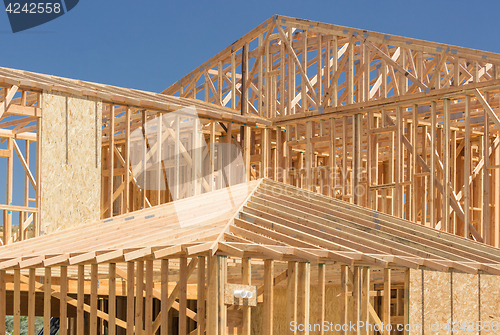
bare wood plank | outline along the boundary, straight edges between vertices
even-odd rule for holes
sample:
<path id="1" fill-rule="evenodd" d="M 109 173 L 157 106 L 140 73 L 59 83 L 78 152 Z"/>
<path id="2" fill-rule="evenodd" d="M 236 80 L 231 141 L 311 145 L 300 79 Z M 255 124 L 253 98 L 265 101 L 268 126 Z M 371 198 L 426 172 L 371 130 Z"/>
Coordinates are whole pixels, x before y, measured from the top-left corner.
<path id="1" fill-rule="evenodd" d="M 14 269 L 14 292 L 13 316 L 14 320 L 13 327 L 13 335 L 20 335 L 20 319 L 21 313 L 20 280 L 20 269 Z M 46 318 L 44 318 L 44 328 L 45 330 L 49 329 L 50 331 L 50 309 L 47 311 L 47 304 L 44 303 L 44 317 L 47 312 L 49 322 L 46 322 Z M 47 271 L 45 274 L 45 278 L 47 278 Z M 48 328 L 46 327 L 48 323 Z M 50 297 L 49 300 L 50 302 Z"/>
<path id="2" fill-rule="evenodd" d="M 60 302 L 60 317 L 59 315 L 60 320 L 59 333 L 62 334 L 67 334 L 68 329 L 67 306 L 68 279 L 67 268 L 66 266 L 60 266 L 60 291 L 61 295 Z M 30 286 L 31 284 L 31 271 L 30 273 Z M 34 286 L 35 282 L 33 280 L 33 289 L 35 288 Z M 35 274 L 33 268 L 33 275 Z M 33 333 L 28 332 L 32 335 Z M 33 298 L 34 300 L 34 295 Z"/>
<path id="3" fill-rule="evenodd" d="M 134 335 L 134 318 L 135 314 L 134 303 L 134 288 L 135 270 L 134 272 L 135 262 L 127 262 L 127 285 L 126 283 L 127 289 L 127 329 L 126 331 L 127 335 Z M 161 334 L 164 335 L 166 334 Z"/>
<path id="4" fill-rule="evenodd" d="M 97 335 L 98 331 L 98 320 L 97 316 L 98 304 L 98 264 L 91 264 L 91 280 L 90 303 L 90 328 L 89 335 Z M 49 291 L 45 291 L 46 293 Z M 49 334 L 50 332 L 46 333 Z"/>
<path id="5" fill-rule="evenodd" d="M 243 323 L 242 327 L 243 329 L 242 335 L 251 335 L 251 306 L 242 306 L 243 318 Z M 251 262 L 250 258 L 242 258 L 242 285 L 251 285 Z"/>
<path id="6" fill-rule="evenodd" d="M 325 278 L 326 269 L 324 264 L 319 263 L 318 266 L 318 275 L 317 298 L 317 323 L 322 325 L 325 320 L 326 293 Z M 324 335 L 324 328 L 321 326 L 319 331 L 315 334 Z"/>
<path id="7" fill-rule="evenodd" d="M 109 263 L 109 271 L 108 294 L 108 313 L 109 317 L 108 328 L 108 335 L 116 335 L 116 263 Z"/>
<path id="8" fill-rule="evenodd" d="M 84 269 L 85 271 L 84 265 L 78 265 L 78 279 L 77 286 L 78 284 L 77 295 L 77 335 L 84 335 L 84 290 L 85 286 L 84 275 Z"/>
<path id="9" fill-rule="evenodd" d="M 139 335 L 143 334 L 144 330 L 143 321 L 143 310 L 144 276 L 144 261 L 138 261 L 136 269 L 136 293 L 135 324 L 136 334 Z"/>
<path id="10" fill-rule="evenodd" d="M 297 290 L 297 324 L 309 324 L 310 302 L 310 263 L 299 262 L 298 267 Z M 297 334 L 308 334 L 308 331 L 304 329 L 304 331 L 298 331 Z"/>
<path id="11" fill-rule="evenodd" d="M 144 263 L 146 263 L 146 276 L 145 295 L 146 293 L 145 300 L 145 335 L 153 335 L 152 324 L 153 326 L 153 290 L 154 286 L 153 279 L 153 260 L 148 260 Z"/>
<path id="12" fill-rule="evenodd" d="M 187 335 L 187 316 L 186 314 L 187 304 L 187 258 L 186 257 L 180 257 L 179 281 L 180 286 L 179 295 L 179 335 Z"/>
<path id="13" fill-rule="evenodd" d="M 288 262 L 287 289 L 287 295 L 286 299 L 287 303 L 287 314 L 286 319 L 288 326 L 292 322 L 297 320 L 297 262 L 290 261 Z M 297 333 L 291 327 L 287 327 L 287 335 L 294 335 Z"/>
<path id="14" fill-rule="evenodd" d="M 205 276 L 205 256 L 198 256 L 197 287 L 197 327 L 198 335 L 204 335 L 205 330 L 206 326 L 205 313 L 206 309 L 205 308 L 206 292 L 205 281 L 206 283 Z"/>
<path id="15" fill-rule="evenodd" d="M 161 315 L 160 317 L 161 322 L 160 327 L 161 335 L 168 335 L 168 331 L 169 321 L 167 309 L 168 309 L 168 289 L 169 273 L 168 275 L 169 267 L 169 259 L 161 259 L 161 294 L 160 311 Z"/>
<path id="16" fill-rule="evenodd" d="M 273 281 L 274 277 L 274 264 L 273 260 L 264 260 L 264 298 L 262 327 L 262 331 L 263 335 L 273 335 L 273 293 L 274 285 Z"/>

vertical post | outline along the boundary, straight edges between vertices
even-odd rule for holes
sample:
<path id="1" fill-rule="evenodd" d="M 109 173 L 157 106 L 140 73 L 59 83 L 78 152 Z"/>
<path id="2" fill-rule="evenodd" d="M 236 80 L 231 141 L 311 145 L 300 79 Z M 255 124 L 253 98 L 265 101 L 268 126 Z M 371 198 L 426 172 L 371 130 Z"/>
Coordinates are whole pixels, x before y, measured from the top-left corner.
<path id="1" fill-rule="evenodd" d="M 198 256 L 197 287 L 197 325 L 198 335 L 204 335 L 205 329 L 205 304 L 206 294 L 205 281 L 206 283 L 205 276 L 205 256 Z"/>
<path id="2" fill-rule="evenodd" d="M 288 266 L 287 288 L 286 290 L 287 294 L 286 298 L 287 304 L 286 303 L 287 308 L 286 315 L 286 323 L 288 326 L 292 322 L 297 320 L 297 262 L 289 261 Z M 291 329 L 293 328 L 287 327 L 287 335 L 294 335 L 297 333 Z"/>
<path id="3" fill-rule="evenodd" d="M 409 269 L 405 269 L 404 289 L 404 319 L 403 323 L 406 324 L 404 325 L 409 324 L 409 304 L 410 284 L 410 273 Z M 405 329 L 404 334 L 405 335 L 409 335 L 409 331 Z"/>
<path id="4" fill-rule="evenodd" d="M 347 79 L 346 77 L 347 85 L 347 104 L 352 104 L 354 101 L 354 52 L 355 48 L 354 45 L 349 48 L 347 75 L 346 73 Z M 344 53 L 344 57 L 346 56 Z"/>
<path id="5" fill-rule="evenodd" d="M 215 140 L 215 129 L 216 123 L 213 119 L 210 125 L 210 137 L 209 141 L 210 157 L 210 176 L 209 191 L 211 191 L 218 188 L 219 187 L 219 183 L 220 175 L 218 175 L 217 181 L 214 186 L 214 174 L 216 170 L 216 164 L 215 145 L 216 147 Z"/>
<path id="6" fill-rule="evenodd" d="M 109 267 L 109 273 L 108 296 L 108 313 L 109 317 L 108 326 L 108 335 L 116 335 L 116 264 L 110 262 Z"/>
<path id="7" fill-rule="evenodd" d="M 142 164 L 142 179 L 141 200 L 141 209 L 146 208 L 146 199 L 147 165 L 146 159 L 147 155 L 147 142 L 148 142 L 146 129 L 147 117 L 147 111 L 143 109 L 142 114 L 142 125 L 143 137 L 144 141 L 143 141 L 141 150 L 142 156 L 141 162 Z"/>
<path id="8" fill-rule="evenodd" d="M 251 285 L 251 262 L 250 258 L 242 258 L 242 285 Z M 242 325 L 243 330 L 242 335 L 251 335 L 251 308 L 248 306 L 242 306 L 243 320 L 243 327 Z"/>
<path id="9" fill-rule="evenodd" d="M 340 323 L 343 325 L 348 323 L 348 275 L 349 269 L 347 265 L 340 265 L 341 273 L 341 280 L 340 284 L 341 288 L 341 292 L 340 299 L 341 297 L 340 306 L 340 310 L 341 316 Z M 342 330 L 341 333 L 343 335 L 347 335 L 349 331 Z"/>
<path id="10" fill-rule="evenodd" d="M 173 201 L 180 199 L 180 184 L 179 186 L 180 180 L 180 119 L 177 113 L 175 116 L 174 126 L 176 139 L 174 143 L 174 180 L 173 187 L 170 187 L 171 192 L 173 189 Z M 208 88 L 204 89 L 208 92 Z"/>
<path id="11" fill-rule="evenodd" d="M 21 312 L 20 289 L 21 285 L 20 284 L 20 269 L 14 269 L 14 289 L 13 313 L 14 320 L 13 325 L 13 335 L 20 335 L 20 317 Z M 50 330 L 50 308 L 47 312 L 47 304 L 46 300 L 47 296 L 44 293 L 44 331 Z M 47 270 L 45 271 L 44 286 L 44 292 L 50 291 L 47 285 Z M 50 293 L 49 295 L 48 303 L 50 307 Z M 45 316 L 48 316 L 48 322 L 46 322 Z M 49 286 L 50 284 L 50 279 L 49 280 Z M 50 278 L 50 273 L 48 277 Z M 48 328 L 46 327 L 48 323 Z"/>
<path id="12" fill-rule="evenodd" d="M 179 284 L 179 335 L 187 335 L 187 316 L 186 312 L 187 306 L 187 257 L 180 257 Z"/>
<path id="13" fill-rule="evenodd" d="M 143 308 L 144 272 L 144 261 L 138 261 L 136 271 L 136 297 L 135 330 L 135 334 L 139 335 L 143 334 Z"/>
<path id="14" fill-rule="evenodd" d="M 231 107 L 232 109 L 236 109 L 236 70 L 235 59 L 236 55 L 233 51 L 231 54 Z"/>
<path id="15" fill-rule="evenodd" d="M 108 209 L 109 213 L 108 217 L 113 217 L 114 199 L 113 200 L 114 190 L 114 155 L 115 157 L 114 150 L 114 109 L 114 105 L 110 105 L 109 128 L 109 136 L 108 159 L 108 169 L 109 173 L 108 182 L 108 205 L 109 203 Z"/>
<path id="16" fill-rule="evenodd" d="M 305 159 L 306 169 L 305 174 L 306 172 L 306 190 L 312 191 L 315 185 L 313 185 L 313 175 L 315 172 L 313 171 L 314 167 L 313 159 L 314 151 L 314 144 L 311 142 L 314 135 L 313 133 L 314 129 L 314 123 L 311 121 L 306 121 L 306 155 Z"/>
<path id="17" fill-rule="evenodd" d="M 36 275 L 35 268 L 29 268 L 29 277 L 28 300 L 28 334 L 35 334 L 35 316 L 36 318 L 35 309 L 35 289 Z M 2 301 L 1 305 L 5 306 L 5 298 L 0 295 L 0 301 Z M 61 298 L 61 322 L 63 322 L 62 300 Z M 0 318 L 0 327 L 6 323 L 2 321 Z M 63 332 L 64 328 L 60 328 L 62 334 L 66 335 L 66 332 Z M 62 292 L 63 286 L 61 286 L 61 296 L 64 297 Z M 1 294 L 1 276 L 0 278 L 0 292 Z M 2 329 L 0 329 L 0 334 L 5 334 L 5 332 L 2 332 Z M 61 282 L 62 284 L 62 276 L 62 271 L 61 274 Z"/>
<path id="18" fill-rule="evenodd" d="M 348 191 L 347 160 L 348 155 L 347 154 L 347 135 L 348 117 L 343 115 L 342 134 L 342 174 L 341 178 L 342 184 L 342 200 L 346 200 L 346 196 L 348 195 Z"/>
<path id="19" fill-rule="evenodd" d="M 129 173 L 130 165 L 130 109 L 127 105 L 125 115 L 125 130 L 124 128 L 125 135 L 124 158 L 125 162 L 124 171 L 124 213 L 128 213 L 130 210 L 130 171 Z"/>
<path id="20" fill-rule="evenodd" d="M 153 279 L 153 260 L 146 260 L 146 279 L 145 294 L 146 292 L 145 301 L 145 335 L 153 335 L 153 327 L 152 329 L 153 321 L 153 290 L 154 286 Z"/>
<path id="21" fill-rule="evenodd" d="M 77 286 L 78 284 L 77 295 L 77 324 L 76 328 L 77 332 L 77 335 L 84 335 L 84 290 L 85 286 L 84 271 L 85 270 L 84 265 L 78 265 L 78 279 Z"/>
<path id="22" fill-rule="evenodd" d="M 135 266 L 134 262 L 127 262 L 127 320 L 127 335 L 134 335 L 134 318 L 135 314 L 134 305 L 134 282 L 135 278 L 134 267 Z M 167 335 L 163 333 L 163 327 L 162 329 L 162 335 Z M 163 298 L 162 301 L 163 304 Z"/>
<path id="23" fill-rule="evenodd" d="M 273 335 L 273 296 L 274 282 L 273 284 L 274 276 L 274 264 L 273 260 L 264 260 L 264 288 L 263 317 L 263 326 L 262 331 L 263 335 Z"/>
<path id="24" fill-rule="evenodd" d="M 353 178 L 353 199 L 354 203 L 360 205 L 361 203 L 361 194 L 359 194 L 361 189 L 360 184 L 360 179 L 362 168 L 361 150 L 362 140 L 361 128 L 362 118 L 361 113 L 353 114 L 353 121 L 352 125 L 353 129 L 353 172 L 352 170 Z"/>
<path id="25" fill-rule="evenodd" d="M 369 316 L 370 294 L 370 267 L 363 267 L 362 270 L 361 296 L 360 298 L 361 306 L 360 304 L 361 309 L 360 314 L 361 319 L 360 320 L 364 322 L 365 327 L 361 328 L 361 334 L 368 335 L 367 326 L 369 322 Z"/>
<path id="26" fill-rule="evenodd" d="M 432 100 L 431 105 L 431 137 L 430 160 L 430 189 L 429 191 L 430 195 L 429 199 L 430 205 L 430 226 L 434 229 L 436 225 L 435 196 L 435 168 L 436 164 L 435 161 L 436 139 L 436 102 Z"/>
<path id="27" fill-rule="evenodd" d="M 490 168 L 489 170 L 490 162 L 490 130 L 489 123 L 490 119 L 488 114 L 486 110 L 484 110 L 484 118 L 483 155 L 484 159 L 483 176 L 483 193 L 482 197 L 483 205 L 483 213 L 482 211 L 484 229 L 483 230 L 483 237 L 485 243 L 491 245 L 490 222 L 490 181 L 491 183 L 490 174 Z M 488 92 L 485 98 L 488 103 L 489 97 Z"/>
<path id="28" fill-rule="evenodd" d="M 27 207 L 29 206 L 29 196 L 30 182 L 28 173 L 25 169 L 24 174 L 24 206 Z M 20 215 L 19 228 L 19 241 L 23 241 L 25 238 L 27 232 L 28 231 L 24 232 L 24 222 L 28 217 L 29 213 L 23 213 L 23 216 Z M 30 141 L 26 139 L 25 144 L 25 160 L 29 166 L 30 158 Z M 24 96 L 27 96 L 24 90 L 23 92 Z"/>
<path id="29" fill-rule="evenodd" d="M 302 35 L 302 66 L 305 76 L 305 78 L 301 78 L 301 96 L 302 112 L 305 113 L 308 109 L 307 90 L 308 88 L 306 84 L 307 76 L 307 48 L 308 44 L 307 37 L 307 30 L 303 30 Z"/>
<path id="30" fill-rule="evenodd" d="M 13 143 L 14 139 L 9 137 L 7 140 L 7 148 L 9 156 L 7 159 L 6 186 L 6 205 L 12 205 L 13 197 Z M 4 212 L 3 237 L 4 245 L 10 243 L 11 236 L 12 232 L 12 212 L 13 211 L 9 210 Z M 40 182 L 37 180 L 37 184 Z"/>
<path id="31" fill-rule="evenodd" d="M 219 326 L 218 324 L 219 335 L 226 335 L 227 331 L 227 308 L 224 301 L 224 293 L 225 287 L 227 280 L 227 256 L 220 256 L 220 260 L 218 270 L 219 275 L 218 286 L 217 298 L 218 302 L 219 318 L 218 317 Z"/>
<path id="32" fill-rule="evenodd" d="M 299 262 L 298 269 L 297 292 L 297 323 L 306 325 L 309 323 L 310 303 L 310 263 Z M 301 335 L 303 334 L 305 335 L 310 334 L 306 328 L 303 332 L 299 330 L 297 333 Z"/>
<path id="33" fill-rule="evenodd" d="M 335 129 L 336 123 L 334 118 L 330 118 L 330 130 L 329 153 L 329 178 L 328 185 L 329 191 L 328 195 L 332 197 L 336 196 L 335 195 L 336 177 L 336 136 Z"/>
<path id="34" fill-rule="evenodd" d="M 36 199 L 35 204 L 38 211 L 37 213 L 33 213 L 33 224 L 34 236 L 36 237 L 40 235 L 40 220 L 41 198 L 41 167 L 42 145 L 41 146 L 42 139 L 41 135 L 42 127 L 42 119 L 41 117 L 37 119 L 37 130 L 36 153 L 36 191 L 35 189 Z M 38 100 L 37 105 L 41 106 L 41 95 L 39 92 L 38 96 Z"/>
<path id="35" fill-rule="evenodd" d="M 361 320 L 361 312 L 360 314 L 361 308 L 361 291 L 361 274 L 360 267 L 356 266 L 354 266 L 353 282 L 352 299 L 353 297 L 352 312 L 353 323 L 356 323 Z"/>
<path id="36" fill-rule="evenodd" d="M 163 141 L 162 137 L 163 129 L 162 114 L 158 112 L 157 117 L 157 138 L 156 165 L 156 203 L 157 205 L 161 204 L 161 192 L 162 186 L 161 182 L 162 178 L 162 147 Z M 194 167 L 194 162 L 193 165 Z"/>
<path id="37" fill-rule="evenodd" d="M 450 225 L 450 216 L 449 212 L 450 204 L 450 143 L 451 136 L 450 129 L 450 99 L 444 99 L 443 103 L 444 125 L 443 153 L 443 183 L 442 224 L 443 230 L 447 232 L 451 232 Z"/>
<path id="38" fill-rule="evenodd" d="M 469 237 L 469 226 L 468 224 L 470 220 L 470 192 L 469 181 L 471 166 L 470 167 L 471 157 L 471 137 L 470 108 L 470 96 L 466 94 L 465 101 L 465 133 L 464 156 L 464 193 L 463 197 L 464 203 L 464 237 L 467 238 Z"/>
<path id="39" fill-rule="evenodd" d="M 244 129 L 245 133 L 244 138 L 244 158 L 245 166 L 246 182 L 250 181 L 251 177 L 251 157 L 250 152 L 251 140 L 251 136 L 252 130 L 251 132 L 251 127 L 245 126 Z"/>
<path id="40" fill-rule="evenodd" d="M 5 270 L 0 270 L 0 334 L 5 334 L 6 318 L 6 275 Z M 33 311 L 33 315 L 31 319 L 33 320 L 33 326 L 34 324 L 34 308 Z M 29 333 L 32 334 L 34 333 Z"/>
<path id="41" fill-rule="evenodd" d="M 98 264 L 91 264 L 91 281 L 90 304 L 90 335 L 97 335 L 98 331 L 98 320 L 97 316 L 98 302 Z M 49 331 L 47 334 L 51 333 Z"/>
<path id="42" fill-rule="evenodd" d="M 391 309 L 391 269 L 385 267 L 384 272 L 383 292 L 382 305 L 382 311 L 383 323 L 386 325 L 392 324 L 391 323 L 390 313 Z M 406 323 L 407 321 L 408 320 L 403 321 Z"/>
<path id="43" fill-rule="evenodd" d="M 218 271 L 219 267 L 218 266 L 220 261 L 219 256 L 208 256 L 207 291 L 207 335 L 219 335 L 218 326 L 219 313 L 218 306 L 218 281 L 219 275 Z"/>
<path id="44" fill-rule="evenodd" d="M 325 320 L 326 293 L 325 278 L 325 264 L 320 263 L 318 266 L 318 275 L 317 298 L 317 322 L 320 326 L 320 330 L 316 334 L 324 335 L 323 323 Z"/>
<path id="45" fill-rule="evenodd" d="M 394 212 L 395 216 L 399 217 L 403 217 L 403 195 L 401 182 L 402 182 L 402 173 L 403 158 L 402 160 L 403 150 L 402 145 L 403 125 L 402 112 L 401 107 L 397 106 L 396 109 L 396 133 L 395 148 L 396 152 L 395 173 L 395 191 L 396 197 L 393 201 Z"/>
<path id="46" fill-rule="evenodd" d="M 67 333 L 68 328 L 67 307 L 68 280 L 67 275 L 67 266 L 61 266 L 60 269 L 60 319 L 59 334 L 64 335 L 68 334 Z M 31 270 L 33 270 L 33 289 L 35 284 L 35 269 L 30 269 L 30 286 L 31 284 Z M 33 290 L 33 314 L 34 314 L 34 294 Z M 33 332 L 29 332 L 29 334 L 33 334 Z M 33 325 L 34 328 L 34 322 Z"/>

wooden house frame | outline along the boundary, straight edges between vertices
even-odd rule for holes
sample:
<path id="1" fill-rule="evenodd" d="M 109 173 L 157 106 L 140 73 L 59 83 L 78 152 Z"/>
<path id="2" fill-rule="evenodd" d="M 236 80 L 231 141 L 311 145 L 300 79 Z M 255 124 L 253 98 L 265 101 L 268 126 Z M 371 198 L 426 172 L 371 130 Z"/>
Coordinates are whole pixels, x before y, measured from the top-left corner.
<path id="1" fill-rule="evenodd" d="M 14 315 L 14 335 L 20 334 L 21 316 L 28 316 L 29 334 L 35 333 L 35 316 L 44 316 L 44 332 L 50 333 L 51 317 L 59 317 L 59 332 L 73 335 L 122 334 L 325 334 L 324 321 L 338 334 L 424 334 L 438 324 L 442 333 L 453 334 L 446 324 L 487 321 L 490 327 L 500 322 L 497 293 L 500 270 L 500 83 L 498 54 L 275 15 L 159 94 L 4 68 L 0 70 L 0 160 L 6 159 L 6 204 L 1 204 L 3 232 L 0 250 L 0 334 L 5 333 L 5 315 Z M 190 107 L 195 109 L 202 127 L 193 131 L 177 122 L 172 147 L 133 141 L 132 134 L 164 116 Z M 215 167 L 224 158 L 210 148 L 201 154 L 210 157 L 206 166 L 193 149 L 201 139 L 209 144 L 228 143 L 241 148 L 247 183 L 229 186 Z M 190 180 L 189 187 L 169 189 L 139 187 L 138 174 L 131 163 L 131 153 L 140 147 L 148 158 L 169 150 L 186 161 L 152 162 L 142 172 L 143 184 L 158 185 L 168 178 Z M 407 330 L 342 329 L 342 325 L 361 322 L 372 325 L 408 325 Z M 254 293 L 251 299 L 236 298 L 236 289 Z M 23 204 L 14 204 L 14 189 L 23 191 Z M 149 140 L 164 144 L 167 136 L 160 132 Z M 22 165 L 22 178 L 14 178 L 17 161 Z M 17 232 L 12 229 L 15 219 L 19 221 Z"/>

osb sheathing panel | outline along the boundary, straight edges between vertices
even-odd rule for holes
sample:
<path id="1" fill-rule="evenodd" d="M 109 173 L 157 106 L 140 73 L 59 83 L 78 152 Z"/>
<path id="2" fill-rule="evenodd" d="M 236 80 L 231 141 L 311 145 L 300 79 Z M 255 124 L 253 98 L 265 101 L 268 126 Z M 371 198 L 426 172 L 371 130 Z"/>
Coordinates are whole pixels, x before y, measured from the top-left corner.
<path id="1" fill-rule="evenodd" d="M 480 277 L 480 283 L 481 293 L 480 297 L 481 303 L 481 321 L 494 321 L 498 322 L 499 329 L 495 332 L 489 332 L 492 333 L 500 334 L 500 276 L 482 274 Z M 483 332 L 484 335 L 488 332 Z"/>
<path id="2" fill-rule="evenodd" d="M 476 275 L 460 273 L 444 273 L 424 270 L 410 270 L 410 325 L 424 325 L 425 334 L 451 334 L 450 330 L 444 329 L 447 322 L 453 320 L 455 327 L 452 335 L 479 334 L 475 325 L 477 321 L 495 321 L 500 322 L 500 277 L 491 275 Z M 439 332 L 433 331 L 429 327 L 439 322 Z M 422 305 L 422 271 L 424 275 L 423 296 L 424 301 Z M 421 331 L 413 330 L 409 334 L 422 334 Z M 424 314 L 424 322 L 422 322 L 422 314 Z"/>
<path id="3" fill-rule="evenodd" d="M 453 335 L 460 335 L 475 334 L 472 328 L 470 330 L 464 329 L 460 329 L 462 325 L 468 325 L 469 322 L 477 322 L 479 313 L 478 304 L 478 295 L 479 291 L 478 286 L 478 275 L 473 275 L 461 273 L 453 273 L 453 284 L 452 288 L 453 292 L 453 321 L 458 323 L 454 329 Z"/>
<path id="4" fill-rule="evenodd" d="M 273 334 L 286 334 L 287 329 L 291 328 L 287 321 L 286 288 L 274 288 L 273 323 Z M 326 294 L 325 299 L 326 303 L 325 310 L 325 320 L 334 324 L 341 324 L 341 298 L 340 296 L 341 290 L 340 286 L 327 286 L 325 293 Z M 252 307 L 252 322 L 251 329 L 253 335 L 262 334 L 262 324 L 263 320 L 262 309 L 263 303 L 258 303 L 256 307 Z M 310 289 L 311 298 L 310 299 L 310 323 L 312 324 L 317 323 L 317 315 L 318 305 L 314 303 L 317 301 L 317 287 L 313 285 Z M 351 321 L 352 319 L 352 308 L 348 308 L 348 316 Z M 352 303 L 352 298 L 348 297 L 350 307 Z"/>
<path id="5" fill-rule="evenodd" d="M 43 114 L 41 172 L 41 218 L 42 230 L 46 233 L 91 221 L 98 220 L 100 215 L 101 151 L 101 116 L 102 106 L 101 102 L 87 98 L 44 92 L 42 98 Z"/>

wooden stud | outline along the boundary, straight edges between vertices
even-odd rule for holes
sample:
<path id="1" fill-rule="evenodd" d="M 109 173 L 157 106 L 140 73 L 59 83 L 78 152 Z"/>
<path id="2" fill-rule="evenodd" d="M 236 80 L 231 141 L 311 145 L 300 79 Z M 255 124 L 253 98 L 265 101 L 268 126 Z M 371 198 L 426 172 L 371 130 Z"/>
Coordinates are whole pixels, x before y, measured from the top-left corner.
<path id="1" fill-rule="evenodd" d="M 341 273 L 341 280 L 340 285 L 341 289 L 340 300 L 340 310 L 341 316 L 340 321 L 341 325 L 348 324 L 349 320 L 348 315 L 348 288 L 349 268 L 347 265 L 340 265 Z M 347 335 L 349 331 L 342 329 L 341 332 L 342 335 Z"/>
<path id="2" fill-rule="evenodd" d="M 134 300 L 135 296 L 134 291 L 135 270 L 134 272 L 135 262 L 127 262 L 127 285 L 126 283 L 127 289 L 127 329 L 126 331 L 127 335 L 134 335 L 134 322 L 135 312 L 134 305 L 135 301 Z M 161 334 L 164 335 L 166 334 Z"/>
<path id="3" fill-rule="evenodd" d="M 251 266 L 251 262 L 250 258 L 242 258 L 242 285 L 251 285 L 251 273 L 252 275 Z M 251 310 L 250 306 L 242 306 L 243 319 L 242 332 L 243 335 L 251 335 Z"/>
<path id="4" fill-rule="evenodd" d="M 35 316 L 36 318 L 35 309 L 36 298 L 35 293 L 36 269 L 30 267 L 29 272 L 29 278 L 28 301 L 28 334 L 35 334 Z M 61 300 L 61 319 L 60 317 L 61 323 L 65 321 L 63 316 L 62 299 Z M 61 326 L 61 334 L 67 334 L 62 332 L 65 330 Z M 63 283 L 63 277 L 61 272 L 61 283 Z M 5 301 L 5 299 L 2 300 L 2 297 L 0 297 L 0 301 Z M 61 292 L 63 288 L 61 285 Z M 1 326 L 1 319 L 0 321 L 0 328 Z M 5 305 L 4 303 L 1 305 Z M 5 325 L 5 321 L 3 324 Z M 61 325 L 64 326 L 64 324 Z"/>
<path id="5" fill-rule="evenodd" d="M 384 292 L 382 299 L 382 313 L 383 323 L 386 325 L 391 324 L 391 269 L 389 268 L 385 268 L 384 270 L 383 285 L 383 294 Z M 407 321 L 406 319 L 405 322 Z"/>
<path id="6" fill-rule="evenodd" d="M 84 265 L 78 265 L 78 284 L 77 282 L 78 287 L 77 294 L 77 323 L 76 327 L 77 331 L 77 335 L 84 335 L 84 291 L 85 285 L 84 272 L 85 270 Z"/>
<path id="7" fill-rule="evenodd" d="M 206 311 L 205 307 L 206 295 L 206 290 L 205 281 L 206 283 L 205 274 L 205 256 L 198 256 L 197 287 L 197 325 L 198 335 L 203 335 L 205 331 L 206 325 L 205 315 Z M 168 281 L 167 283 L 167 290 L 168 288 Z"/>
<path id="8" fill-rule="evenodd" d="M 21 299 L 20 295 L 21 285 L 20 279 L 21 275 L 20 273 L 20 269 L 14 269 L 14 283 L 13 320 L 13 335 L 20 335 L 21 309 Z M 49 294 L 48 303 L 49 309 L 47 309 L 47 297 L 44 293 L 44 328 L 45 332 L 50 331 L 50 296 Z M 47 269 L 45 272 L 44 283 L 46 289 L 47 287 Z M 49 279 L 48 283 L 50 286 L 50 279 Z M 49 278 L 51 277 L 49 273 Z"/>
<path id="9" fill-rule="evenodd" d="M 187 258 L 186 257 L 180 257 L 179 282 L 180 286 L 179 295 L 179 335 L 187 335 L 187 315 L 186 313 L 187 305 Z"/>
<path id="10" fill-rule="evenodd" d="M 288 269 L 286 295 L 287 306 L 286 309 L 286 323 L 288 326 L 292 322 L 297 320 L 297 262 L 289 261 L 288 264 Z M 287 327 L 287 335 L 294 335 L 297 333 L 291 327 Z"/>
<path id="11" fill-rule="evenodd" d="M 127 105 L 125 112 L 125 128 L 124 130 L 125 134 L 124 157 L 125 162 L 124 166 L 125 170 L 124 181 L 124 213 L 130 212 L 130 174 L 128 171 L 130 167 L 130 109 Z"/>
<path id="12" fill-rule="evenodd" d="M 59 333 L 66 335 L 68 331 L 67 303 L 68 283 L 68 276 L 67 272 L 68 268 L 65 266 L 60 266 L 60 296 L 61 294 L 60 303 L 60 313 L 59 318 L 60 320 Z M 35 275 L 34 269 L 30 269 L 30 286 L 31 284 L 31 270 L 33 270 L 33 278 Z M 33 290 L 35 283 L 33 279 Z M 34 302 L 34 295 L 33 297 L 33 304 Z"/>
<path id="13" fill-rule="evenodd" d="M 136 268 L 136 296 L 135 319 L 135 331 L 137 335 L 141 335 L 144 331 L 143 318 L 143 305 L 144 301 L 143 297 L 144 289 L 144 261 L 138 261 Z"/>
<path id="14" fill-rule="evenodd" d="M 218 327 L 219 323 L 218 292 L 219 268 L 220 256 L 208 256 L 207 287 L 207 335 L 218 335 L 219 331 Z"/>
<path id="15" fill-rule="evenodd" d="M 91 280 L 90 303 L 90 335 L 97 335 L 98 331 L 98 320 L 97 316 L 98 304 L 98 264 L 91 264 Z"/>
<path id="16" fill-rule="evenodd" d="M 110 105 L 109 128 L 109 134 L 108 161 L 107 159 L 109 175 L 108 180 L 108 189 L 107 202 L 109 205 L 109 213 L 108 217 L 113 217 L 114 205 L 113 207 L 114 201 L 114 155 L 115 157 L 114 148 L 115 144 L 114 135 L 115 131 L 114 126 L 115 122 L 114 111 L 114 105 Z"/>
<path id="17" fill-rule="evenodd" d="M 321 325 L 320 330 L 316 334 L 322 335 L 326 332 L 324 332 L 323 324 L 325 320 L 326 299 L 325 272 L 326 274 L 325 264 L 319 263 L 318 266 L 318 275 L 317 298 L 317 324 Z"/>
<path id="18" fill-rule="evenodd" d="M 6 275 L 5 270 L 0 270 L 0 334 L 5 334 L 6 326 L 6 293 Z M 32 318 L 34 323 L 34 309 L 33 311 L 33 316 Z"/>
<path id="19" fill-rule="evenodd" d="M 442 151 L 443 175 L 443 188 L 442 219 L 442 229 L 447 232 L 451 232 L 450 225 L 450 217 L 449 213 L 450 203 L 450 190 L 451 186 L 450 179 L 450 143 L 451 139 L 450 124 L 450 99 L 443 99 L 443 105 L 444 123 L 443 128 L 444 132 L 443 147 Z"/>
<path id="20" fill-rule="evenodd" d="M 264 260 L 264 295 L 262 329 L 262 333 L 265 335 L 269 335 L 273 334 L 273 320 L 274 316 L 273 312 L 274 302 L 274 286 L 273 282 L 274 276 L 274 264 L 273 260 Z"/>
<path id="21" fill-rule="evenodd" d="M 298 266 L 297 289 L 297 324 L 303 324 L 305 325 L 310 323 L 309 317 L 310 317 L 310 263 L 299 262 Z M 297 332 L 297 334 L 307 334 L 309 331 L 300 331 L 300 328 Z"/>
<path id="22" fill-rule="evenodd" d="M 430 195 L 429 197 L 430 225 L 434 229 L 437 223 L 436 218 L 435 198 L 436 193 L 435 188 L 435 175 L 436 177 L 435 168 L 436 164 L 435 161 L 436 139 L 436 130 L 437 126 L 436 121 L 436 102 L 432 100 L 431 105 L 431 125 L 430 129 L 431 133 L 430 161 L 430 187 L 429 191 Z"/>
<path id="23" fill-rule="evenodd" d="M 153 322 L 153 290 L 154 286 L 153 279 L 153 260 L 147 260 L 145 263 L 146 267 L 146 271 L 145 300 L 145 335 L 153 335 L 153 328 L 152 330 Z"/>

